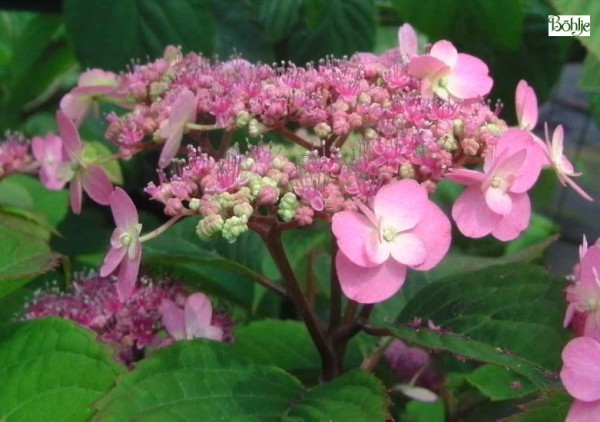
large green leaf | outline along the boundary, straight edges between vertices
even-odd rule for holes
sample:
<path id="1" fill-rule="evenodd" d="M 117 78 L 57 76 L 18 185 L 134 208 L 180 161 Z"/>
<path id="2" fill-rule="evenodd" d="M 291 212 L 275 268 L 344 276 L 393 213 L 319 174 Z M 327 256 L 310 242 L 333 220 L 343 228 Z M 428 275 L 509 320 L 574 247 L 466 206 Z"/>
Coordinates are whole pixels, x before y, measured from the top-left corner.
<path id="1" fill-rule="evenodd" d="M 494 401 L 525 397 L 536 392 L 537 388 L 527 379 L 505 368 L 494 365 L 482 365 L 474 371 L 466 376 L 467 381 L 477 388 L 484 394 Z"/>
<path id="2" fill-rule="evenodd" d="M 199 51 L 208 55 L 212 54 L 214 46 L 214 35 L 208 0 L 121 0 L 108 4 L 103 0 L 65 0 L 64 5 L 64 15 L 69 37 L 82 64 L 87 67 L 100 67 L 113 70 L 121 70 L 134 59 L 144 60 L 148 57 L 155 58 L 161 56 L 167 44 L 180 45 L 186 51 Z"/>
<path id="3" fill-rule="evenodd" d="M 96 404 L 97 411 L 96 420 L 105 422 L 127 420 L 161 421 L 166 420 L 197 421 L 324 421 L 363 421 L 384 420 L 388 415 L 386 407 L 388 399 L 382 384 L 372 375 L 356 371 L 348 373 L 327 384 L 308 390 L 293 376 L 278 368 L 259 364 L 237 353 L 232 346 L 209 341 L 198 340 L 190 342 L 181 342 L 142 362 L 136 370 L 121 377 L 117 386 Z"/>
<path id="4" fill-rule="evenodd" d="M 549 0 L 561 15 L 589 15 L 591 24 L 590 37 L 576 37 L 596 58 L 600 60 L 600 31 L 598 31 L 598 22 L 600 22 L 600 3 L 596 1 L 587 1 L 583 2 L 579 1 L 563 0 Z"/>
<path id="5" fill-rule="evenodd" d="M 557 391 L 552 393 L 548 396 L 520 406 L 523 410 L 523 412 L 501 420 L 498 422 L 534 422 L 557 421 L 562 421 L 566 418 L 569 408 L 573 402 L 573 398 L 563 391 Z"/>
<path id="6" fill-rule="evenodd" d="M 493 267 L 466 274 L 451 276 L 427 286 L 420 290 L 404 308 L 399 317 L 400 321 L 407 322 L 416 317 L 431 321 L 453 332 L 507 351 L 532 361 L 553 371 L 558 370 L 561 363 L 560 352 L 566 340 L 566 334 L 562 328 L 562 322 L 566 306 L 564 295 L 566 281 L 538 267 L 518 264 Z"/>
<path id="7" fill-rule="evenodd" d="M 276 43 L 280 41 L 288 35 L 300 17 L 300 9 L 302 4 L 302 0 L 288 0 L 284 1 L 278 0 L 252 0 L 256 5 L 258 18 L 260 22 L 265 29 L 269 42 Z"/>
<path id="8" fill-rule="evenodd" d="M 92 413 L 90 405 L 113 386 L 115 377 L 124 371 L 110 357 L 108 348 L 96 342 L 92 333 L 77 326 L 71 322 L 54 318 L 0 326 L 0 380 L 0 421 L 23 421 L 46 420 L 72 422 L 88 420 Z"/>

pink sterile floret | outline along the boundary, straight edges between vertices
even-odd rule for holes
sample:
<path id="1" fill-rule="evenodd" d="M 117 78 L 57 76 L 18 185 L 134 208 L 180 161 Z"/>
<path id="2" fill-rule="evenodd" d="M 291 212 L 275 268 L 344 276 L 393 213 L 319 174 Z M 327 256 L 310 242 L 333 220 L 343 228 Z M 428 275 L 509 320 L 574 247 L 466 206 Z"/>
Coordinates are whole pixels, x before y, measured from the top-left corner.
<path id="1" fill-rule="evenodd" d="M 61 190 L 67 182 L 59 177 L 59 169 L 62 163 L 67 161 L 63 153 L 63 143 L 61 138 L 53 134 L 49 134 L 43 137 L 34 137 L 31 144 L 33 156 L 40 166 L 39 176 L 42 183 L 47 189 L 54 190 Z"/>
<path id="2" fill-rule="evenodd" d="M 516 111 L 519 128 L 529 131 L 533 130 L 537 124 L 538 116 L 538 106 L 536 94 L 532 87 L 524 80 L 520 80 L 517 86 L 515 98 Z"/>
<path id="3" fill-rule="evenodd" d="M 111 239 L 111 247 L 106 256 L 100 271 L 101 276 L 105 277 L 114 272 L 118 266 L 119 268 L 117 288 L 119 299 L 123 302 L 129 298 L 134 289 L 139 269 L 141 258 L 142 248 L 139 236 L 142 227 L 138 220 L 138 215 L 137 210 L 133 202 L 123 189 L 117 187 L 110 197 L 110 205 L 114 220 L 117 226 L 113 232 Z"/>
<path id="4" fill-rule="evenodd" d="M 168 333 L 176 340 L 190 340 L 196 338 L 204 338 L 213 340 L 222 341 L 224 333 L 222 327 L 212 324 L 213 318 L 213 309 L 209 298 L 205 295 L 201 293 L 194 293 L 189 296 L 186 301 L 183 309 L 173 301 L 168 299 L 164 299 L 159 308 L 161 313 L 163 322 Z"/>
<path id="5" fill-rule="evenodd" d="M 359 203 L 362 213 L 354 211 L 342 211 L 335 214 L 332 221 L 332 229 L 337 239 L 339 251 L 336 257 L 336 267 L 342 289 L 347 297 L 361 303 L 375 303 L 387 299 L 399 290 L 404 283 L 407 267 L 422 271 L 433 268 L 444 256 L 448 250 L 451 238 L 449 220 L 439 208 L 428 199 L 426 189 L 413 180 L 406 179 L 383 186 L 372 200 L 373 210 Z"/>
<path id="6" fill-rule="evenodd" d="M 600 344 L 594 339 L 587 337 L 580 337 L 570 341 L 562 352 L 563 366 L 560 375 L 562 381 L 567 391 L 575 400 L 566 418 L 566 422 L 592 422 L 600 420 Z"/>
<path id="7" fill-rule="evenodd" d="M 416 32 L 410 24 L 406 23 L 399 28 L 398 33 L 398 38 L 400 53 L 405 57 L 409 59 L 418 54 L 418 40 Z"/>
<path id="8" fill-rule="evenodd" d="M 499 139 L 495 149 L 486 158 L 483 173 L 467 169 L 457 169 L 448 174 L 447 178 L 468 186 L 455 202 L 452 211 L 452 215 L 459 229 L 466 237 L 478 238 L 491 234 L 499 240 L 506 241 L 514 239 L 528 226 L 531 212 L 531 206 L 527 191 L 533 186 L 539 175 L 542 163 L 540 153 L 529 133 L 519 130 L 509 130 Z"/>
<path id="9" fill-rule="evenodd" d="M 443 40 L 437 42 L 432 46 L 429 54 L 412 58 L 408 67 L 408 72 L 421 80 L 421 91 L 424 96 L 435 94 L 441 98 L 448 99 L 449 94 L 460 99 L 466 99 L 479 97 L 489 93 L 494 82 L 488 75 L 489 70 L 486 64 L 476 57 L 463 53 L 459 53 L 451 42 Z"/>

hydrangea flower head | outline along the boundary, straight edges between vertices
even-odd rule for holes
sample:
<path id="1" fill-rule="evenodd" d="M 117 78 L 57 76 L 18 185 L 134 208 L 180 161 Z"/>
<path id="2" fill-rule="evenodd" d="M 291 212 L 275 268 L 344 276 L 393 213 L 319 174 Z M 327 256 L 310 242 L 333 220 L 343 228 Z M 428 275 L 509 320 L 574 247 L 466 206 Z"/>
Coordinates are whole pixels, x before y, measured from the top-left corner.
<path id="1" fill-rule="evenodd" d="M 387 299 L 399 290 L 404 283 L 407 267 L 419 270 L 427 270 L 433 267 L 445 256 L 450 244 L 450 224 L 448 219 L 438 207 L 428 199 L 426 189 L 413 180 L 406 179 L 383 186 L 373 198 L 373 209 L 363 205 L 358 205 L 362 212 L 352 211 L 342 211 L 335 214 L 332 221 L 332 229 L 337 239 L 339 251 L 336 257 L 336 267 L 342 289 L 347 297 L 361 303 L 375 303 Z"/>

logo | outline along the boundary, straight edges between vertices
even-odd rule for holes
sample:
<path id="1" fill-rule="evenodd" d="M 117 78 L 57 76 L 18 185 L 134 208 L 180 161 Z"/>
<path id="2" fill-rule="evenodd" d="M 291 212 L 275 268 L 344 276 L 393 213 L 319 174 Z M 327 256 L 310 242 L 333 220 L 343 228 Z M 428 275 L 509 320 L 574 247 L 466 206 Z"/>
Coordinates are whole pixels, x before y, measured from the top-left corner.
<path id="1" fill-rule="evenodd" d="M 590 15 L 548 15 L 548 36 L 568 36 L 570 37 L 575 36 L 590 37 Z"/>

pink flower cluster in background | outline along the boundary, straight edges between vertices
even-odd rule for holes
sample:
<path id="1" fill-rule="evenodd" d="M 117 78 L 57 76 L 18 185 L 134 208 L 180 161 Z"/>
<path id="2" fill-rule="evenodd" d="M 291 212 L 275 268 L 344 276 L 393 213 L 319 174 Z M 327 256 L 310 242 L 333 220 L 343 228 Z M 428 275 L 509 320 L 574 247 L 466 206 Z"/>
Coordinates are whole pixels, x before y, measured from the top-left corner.
<path id="1" fill-rule="evenodd" d="M 0 143 L 0 179 L 15 173 L 26 173 L 35 171 L 34 157 L 32 155 L 31 144 L 22 134 L 15 132 L 8 132 L 4 135 L 4 139 Z"/>
<path id="2" fill-rule="evenodd" d="M 189 295 L 182 284 L 170 281 L 164 281 L 157 283 L 146 277 L 142 278 L 126 301 L 122 301 L 119 296 L 115 279 L 91 275 L 77 279 L 66 293 L 56 290 L 38 291 L 25 309 L 22 319 L 29 320 L 47 317 L 58 317 L 71 320 L 82 326 L 95 332 L 100 340 L 114 347 L 118 359 L 129 366 L 144 356 L 145 349 L 161 347 L 175 341 L 196 338 L 206 338 L 214 340 L 231 342 L 233 340 L 232 323 L 227 314 L 213 311 L 210 301 L 205 295 L 197 293 Z M 185 308 L 185 323 L 192 328 L 187 331 L 190 335 L 182 336 L 175 330 L 177 319 L 177 310 Z M 189 303 L 195 304 L 191 310 Z M 197 310 L 199 301 L 202 306 Z"/>

